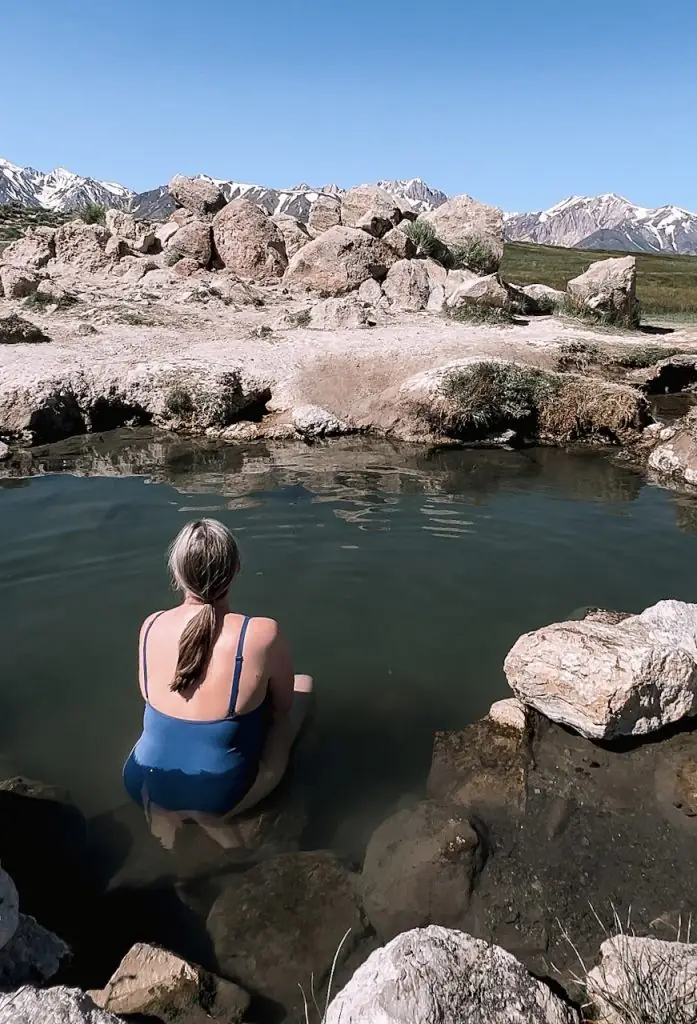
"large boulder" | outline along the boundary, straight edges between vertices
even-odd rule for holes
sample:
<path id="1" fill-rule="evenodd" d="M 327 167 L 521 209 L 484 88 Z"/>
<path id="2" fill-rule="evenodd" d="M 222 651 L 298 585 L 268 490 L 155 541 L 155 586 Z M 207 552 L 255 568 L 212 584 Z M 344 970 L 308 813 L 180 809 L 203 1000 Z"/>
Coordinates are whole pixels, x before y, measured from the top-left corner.
<path id="1" fill-rule="evenodd" d="M 211 263 L 212 255 L 212 232 L 210 223 L 198 220 L 193 220 L 178 229 L 170 239 L 167 248 L 168 254 L 181 258 L 187 258 L 195 261 L 198 267 L 207 269 Z"/>
<path id="2" fill-rule="evenodd" d="M 117 238 L 124 241 L 131 252 L 144 254 L 153 251 L 156 245 L 156 235 L 154 226 L 142 220 L 138 220 L 131 214 L 115 209 L 108 209 L 106 213 L 106 226 L 108 231 Z"/>
<path id="3" fill-rule="evenodd" d="M 415 245 L 409 236 L 399 227 L 393 227 L 382 236 L 383 241 L 397 252 L 398 256 L 402 259 L 413 259 L 416 255 L 417 250 Z"/>
<path id="4" fill-rule="evenodd" d="M 627 1024 L 634 1021 L 659 1022 L 690 1022 L 697 1019 L 697 945 L 688 943 L 664 941 L 658 939 L 619 934 L 602 942 L 600 963 L 587 975 L 587 988 L 589 999 L 600 1015 L 596 1018 L 606 1024 Z"/>
<path id="5" fill-rule="evenodd" d="M 577 305 L 604 320 L 629 326 L 636 326 L 639 322 L 639 306 L 636 294 L 636 260 L 633 255 L 594 262 L 585 273 L 569 281 L 567 285 L 568 294 Z"/>
<path id="6" fill-rule="evenodd" d="M 212 181 L 202 178 L 193 178 L 181 175 L 175 175 L 170 182 L 168 188 L 172 197 L 177 204 L 199 218 L 214 214 L 223 209 L 226 203 L 225 197 L 219 186 Z"/>
<path id="7" fill-rule="evenodd" d="M 316 304 L 311 311 L 311 327 L 320 330 L 337 330 L 370 326 L 374 326 L 376 322 L 375 315 L 373 311 L 353 295 L 348 295 L 324 300 Z"/>
<path id="8" fill-rule="evenodd" d="M 504 309 L 509 306 L 509 295 L 496 274 L 480 277 L 467 271 L 460 271 L 461 278 L 456 284 L 455 277 L 456 272 L 448 275 L 449 279 L 446 289 L 445 307 L 449 310 L 456 310 L 469 306 L 483 306 Z"/>
<path id="9" fill-rule="evenodd" d="M 100 1009 L 86 993 L 76 988 L 58 987 L 43 989 L 26 986 L 8 996 L 0 996 L 0 1024 L 122 1024 L 121 1020 L 112 1014 Z"/>
<path id="10" fill-rule="evenodd" d="M 5 247 L 2 251 L 2 260 L 16 266 L 37 270 L 45 267 L 55 255 L 55 229 L 43 226 L 28 229 L 23 237 Z"/>
<path id="11" fill-rule="evenodd" d="M 127 953 L 103 990 L 89 992 L 90 996 L 99 1007 L 119 1015 L 141 1015 L 156 1018 L 168 1024 L 184 1020 L 189 1024 L 203 1024 L 207 1021 L 219 1021 L 223 1024 L 234 1024 L 241 1020 L 250 1003 L 250 996 L 232 982 L 225 981 L 162 948 L 144 943 L 137 943 Z"/>
<path id="12" fill-rule="evenodd" d="M 520 291 L 534 304 L 535 309 L 530 312 L 543 313 L 549 313 L 563 305 L 566 296 L 565 292 L 543 284 L 530 284 L 520 287 Z"/>
<path id="13" fill-rule="evenodd" d="M 271 218 L 279 230 L 284 240 L 286 253 L 289 259 L 300 249 L 310 241 L 312 237 L 306 226 L 295 218 L 287 214 L 280 214 Z"/>
<path id="14" fill-rule="evenodd" d="M 155 228 L 155 236 L 156 240 L 162 248 L 166 248 L 168 243 L 176 233 L 180 226 L 175 220 L 170 220 L 159 224 Z"/>
<path id="15" fill-rule="evenodd" d="M 326 194 L 320 194 L 312 205 L 308 220 L 308 231 L 313 236 L 317 236 L 333 227 L 339 226 L 341 222 L 341 202 L 338 197 Z"/>
<path id="16" fill-rule="evenodd" d="M 79 220 L 73 220 L 66 223 L 57 229 L 55 236 L 55 245 L 56 259 L 60 262 L 74 265 L 81 270 L 93 273 L 102 270 L 109 265 L 110 259 L 105 250 L 109 235 L 107 228 L 97 224 L 87 224 Z"/>
<path id="17" fill-rule="evenodd" d="M 503 222 L 503 214 L 501 209 L 481 203 L 466 195 L 460 195 L 449 200 L 427 213 L 421 214 L 418 219 L 431 224 L 439 238 L 447 245 L 456 245 L 474 237 L 484 240 L 498 259 L 502 260 L 504 239 Z"/>
<path id="18" fill-rule="evenodd" d="M 213 234 L 215 250 L 223 265 L 241 279 L 271 284 L 281 278 L 288 264 L 283 236 L 271 218 L 257 205 L 246 199 L 235 199 L 216 215 L 213 221 Z"/>
<path id="19" fill-rule="evenodd" d="M 305 246 L 291 259 L 284 277 L 284 283 L 292 288 L 302 288 L 325 292 L 329 295 L 341 295 L 357 288 L 366 280 L 373 278 L 380 281 L 386 277 L 389 269 L 398 259 L 397 253 L 381 241 L 358 229 L 344 226 L 331 228 Z"/>
<path id="20" fill-rule="evenodd" d="M 350 937 L 341 949 L 344 955 L 366 934 L 357 881 L 332 854 L 320 852 L 289 853 L 263 862 L 230 882 L 212 906 L 207 924 L 220 973 L 251 990 L 257 990 L 287 1006 L 298 1006 L 300 1002 L 299 984 L 308 985 L 312 974 L 318 988 L 322 986 L 341 941 L 350 928 Z"/>
<path id="21" fill-rule="evenodd" d="M 483 864 L 484 854 L 477 833 L 461 809 L 446 803 L 425 800 L 414 807 L 398 811 L 378 827 L 368 844 L 362 874 L 363 901 L 369 919 L 383 941 L 388 941 L 401 932 L 433 923 L 448 926 L 459 925 L 467 911 L 474 881 Z"/>
<path id="22" fill-rule="evenodd" d="M 504 668 L 509 684 L 518 698 L 550 719 L 569 726 L 588 738 L 607 740 L 621 736 L 644 735 L 697 713 L 697 605 L 667 599 L 614 625 L 592 619 L 557 623 L 524 635 L 518 640 L 505 660 Z"/>
<path id="23" fill-rule="evenodd" d="M 37 275 L 29 270 L 14 266 L 4 265 L 0 267 L 0 295 L 4 294 L 6 299 L 19 299 L 24 298 L 36 292 L 39 282 Z"/>
<path id="24" fill-rule="evenodd" d="M 372 217 L 378 217 L 387 222 L 392 226 L 396 226 L 403 218 L 402 208 L 409 210 L 412 206 L 405 200 L 397 200 L 394 196 L 377 186 L 367 185 L 353 188 L 344 193 L 341 199 L 341 223 L 345 226 L 351 227 L 358 226 L 360 221 L 368 214 Z"/>
<path id="25" fill-rule="evenodd" d="M 580 1024 L 580 1015 L 557 996 L 542 982 L 533 977 L 518 960 L 501 948 L 461 932 L 432 926 L 400 935 L 386 946 L 372 953 L 330 1005 L 324 1024 L 461 1024 Z"/>
<path id="26" fill-rule="evenodd" d="M 10 876 L 4 870 L 0 869 L 0 951 L 11 940 L 17 929 L 19 921 L 19 899 L 16 888 Z"/>
<path id="27" fill-rule="evenodd" d="M 352 429 L 348 424 L 339 419 L 332 413 L 321 407 L 309 403 L 292 408 L 292 424 L 296 432 L 306 440 L 313 440 L 319 438 L 339 436 L 351 433 Z"/>
<path id="28" fill-rule="evenodd" d="M 420 311 L 425 309 L 429 300 L 431 289 L 429 275 L 424 261 L 417 260 L 401 259 L 391 267 L 383 284 L 383 290 L 385 295 L 394 309 L 402 311 Z"/>
<path id="29" fill-rule="evenodd" d="M 662 482 L 671 482 L 685 484 L 691 486 L 697 486 L 697 410 L 693 410 L 676 423 L 659 429 L 656 433 L 656 445 L 650 453 L 648 462 L 649 468 Z"/>

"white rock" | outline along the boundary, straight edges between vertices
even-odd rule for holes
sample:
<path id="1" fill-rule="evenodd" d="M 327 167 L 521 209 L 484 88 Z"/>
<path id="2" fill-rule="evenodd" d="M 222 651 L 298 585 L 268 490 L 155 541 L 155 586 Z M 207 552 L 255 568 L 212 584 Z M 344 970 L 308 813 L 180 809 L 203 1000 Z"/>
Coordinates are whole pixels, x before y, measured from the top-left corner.
<path id="1" fill-rule="evenodd" d="M 501 726 L 512 729 L 519 732 L 525 732 L 527 723 L 525 705 L 515 697 L 494 702 L 491 706 L 488 713 L 488 717 Z"/>
<path id="2" fill-rule="evenodd" d="M 393 265 L 390 269 L 383 285 L 383 290 L 392 307 L 397 310 L 414 312 L 425 309 L 429 299 L 431 291 L 428 272 L 423 261 L 402 259 Z"/>
<path id="3" fill-rule="evenodd" d="M 625 319 L 631 324 L 639 324 L 639 309 L 636 293 L 636 259 L 633 255 L 594 262 L 585 273 L 569 281 L 567 285 L 567 291 L 572 298 L 594 312 L 606 315 L 611 318 L 618 317 Z"/>
<path id="4" fill-rule="evenodd" d="M 500 282 L 496 274 L 482 276 L 470 275 L 468 271 L 458 272 L 463 276 L 460 283 L 456 287 L 450 288 L 453 275 L 449 273 L 445 302 L 447 309 L 457 309 L 469 305 L 480 305 L 504 308 L 508 305 L 509 300 L 507 291 Z M 464 275 L 469 275 L 465 279 Z"/>
<path id="5" fill-rule="evenodd" d="M 13 266 L 5 265 L 0 268 L 0 284 L 5 297 L 9 299 L 19 299 L 29 296 L 37 290 L 39 278 L 31 271 Z"/>
<path id="6" fill-rule="evenodd" d="M 371 305 L 377 305 L 383 297 L 383 293 L 382 288 L 379 282 L 371 278 L 361 284 L 358 290 L 358 297 L 359 301 Z"/>
<path id="7" fill-rule="evenodd" d="M 448 245 L 455 244 L 473 236 L 486 239 L 495 253 L 501 259 L 503 252 L 503 212 L 499 209 L 479 202 L 466 195 L 460 195 L 451 199 L 425 214 L 421 214 L 419 219 L 431 223 L 439 238 Z"/>
<path id="8" fill-rule="evenodd" d="M 121 1020 L 112 1014 L 98 1008 L 87 994 L 79 989 L 62 987 L 39 989 L 26 985 L 18 991 L 0 996 L 0 1024 L 122 1024 Z"/>
<path id="9" fill-rule="evenodd" d="M 667 600 L 613 625 L 591 620 L 561 622 L 524 635 L 517 641 L 505 661 L 504 668 L 509 684 L 518 698 L 550 719 L 567 725 L 589 738 L 604 739 L 629 735 L 644 735 L 697 712 L 697 605 Z"/>
<path id="10" fill-rule="evenodd" d="M 0 869 L 0 950 L 14 937 L 19 921 L 19 900 L 16 888 L 10 876 L 4 871 Z M 2 444 L 5 454 L 0 449 L 0 459 L 6 457 L 10 450 L 7 445 Z"/>
<path id="11" fill-rule="evenodd" d="M 170 239 L 175 235 L 178 230 L 180 225 L 176 222 L 171 220 L 160 224 L 155 228 L 155 237 L 162 247 L 165 248 Z"/>
<path id="12" fill-rule="evenodd" d="M 0 462 L 8 458 L 10 454 L 10 449 L 8 445 L 4 442 L 0 442 Z M 0 948 L 2 945 L 1 931 L 2 925 L 0 922 Z M 0 901 L 2 898 L 0 895 Z M 0 887 L 1 889 L 1 882 Z M 1 911 L 1 904 L 0 909 Z"/>
<path id="13" fill-rule="evenodd" d="M 545 985 L 536 979 L 510 954 L 499 947 L 457 931 L 432 926 L 401 934 L 386 946 L 373 952 L 331 1004 L 326 1017 L 326 1024 L 500 1024 L 580 1024 L 580 1017 Z"/>
<path id="14" fill-rule="evenodd" d="M 317 303 L 311 310 L 311 327 L 315 329 L 328 330 L 337 330 L 370 326 L 375 325 L 375 317 L 354 295 L 344 297 L 330 298 Z"/>
<path id="15" fill-rule="evenodd" d="M 691 1021 L 697 1018 L 697 945 L 621 934 L 601 943 L 601 963 L 589 973 L 587 979 L 589 997 L 600 1012 L 603 1024 L 625 1024 L 629 1021 Z M 624 1012 L 619 1007 L 628 1007 L 628 1012 Z"/>
<path id="16" fill-rule="evenodd" d="M 296 431 L 306 438 L 313 438 L 329 436 L 337 436 L 351 432 L 351 427 L 326 410 L 318 406 L 309 404 L 295 407 L 292 411 L 292 422 Z"/>

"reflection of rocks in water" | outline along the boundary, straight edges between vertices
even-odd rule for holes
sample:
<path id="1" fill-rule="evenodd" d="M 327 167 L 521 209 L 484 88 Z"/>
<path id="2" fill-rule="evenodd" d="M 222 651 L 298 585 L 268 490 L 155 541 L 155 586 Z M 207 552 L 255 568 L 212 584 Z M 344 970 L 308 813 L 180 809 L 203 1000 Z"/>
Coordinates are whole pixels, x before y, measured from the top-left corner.
<path id="1" fill-rule="evenodd" d="M 546 487 L 555 487 L 567 498 L 613 502 L 634 501 L 641 487 L 641 477 L 629 468 L 613 462 L 600 453 L 539 448 L 516 452 L 498 450 L 426 449 L 420 446 L 357 438 L 307 446 L 299 443 L 226 445 L 214 440 L 141 431 L 136 433 L 117 432 L 74 439 L 35 450 L 31 472 L 66 471 L 82 475 L 142 475 L 152 482 L 169 483 L 183 493 L 216 493 L 233 502 L 281 486 L 298 485 L 328 501 L 360 501 L 358 521 L 362 522 L 371 495 L 411 493 L 432 496 L 458 495 L 475 505 L 504 490 L 525 490 L 542 478 Z"/>
<path id="2" fill-rule="evenodd" d="M 688 533 L 697 534 L 697 494 L 692 495 L 688 494 L 675 494 L 673 497 L 673 503 L 675 510 L 675 519 L 678 529 Z"/>

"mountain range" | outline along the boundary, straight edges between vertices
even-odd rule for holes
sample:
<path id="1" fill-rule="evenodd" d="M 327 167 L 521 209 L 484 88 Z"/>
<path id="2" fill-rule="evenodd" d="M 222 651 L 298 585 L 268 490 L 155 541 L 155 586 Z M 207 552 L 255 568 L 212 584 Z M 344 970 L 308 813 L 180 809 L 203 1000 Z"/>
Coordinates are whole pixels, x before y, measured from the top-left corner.
<path id="1" fill-rule="evenodd" d="M 697 254 L 697 214 L 675 206 L 650 209 L 638 206 L 618 195 L 611 193 L 593 197 L 572 196 L 546 210 L 529 213 L 509 213 L 505 215 L 505 237 L 511 241 L 524 241 L 557 246 L 653 253 Z M 67 212 L 76 211 L 93 202 L 129 211 L 142 218 L 158 220 L 166 219 L 175 207 L 165 184 L 140 194 L 117 183 L 86 178 L 59 167 L 48 173 L 29 168 L 22 168 L 0 158 L 0 202 Z M 200 176 L 220 186 L 228 200 L 245 196 L 273 214 L 286 213 L 306 222 L 313 203 L 319 194 L 341 195 L 344 190 L 333 184 L 315 188 L 303 183 L 288 189 L 273 189 L 255 185 Z M 417 211 L 423 212 L 439 206 L 448 199 L 446 193 L 433 188 L 418 178 L 408 180 L 378 181 L 379 186 L 399 198 L 408 200 Z"/>

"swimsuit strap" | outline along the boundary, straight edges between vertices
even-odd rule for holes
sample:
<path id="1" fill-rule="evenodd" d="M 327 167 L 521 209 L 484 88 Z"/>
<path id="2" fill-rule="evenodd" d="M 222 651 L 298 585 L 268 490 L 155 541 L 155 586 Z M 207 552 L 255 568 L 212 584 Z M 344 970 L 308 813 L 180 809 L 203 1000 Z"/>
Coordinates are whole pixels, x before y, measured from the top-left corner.
<path id="1" fill-rule="evenodd" d="M 247 630 L 250 620 L 250 616 L 245 616 L 241 628 L 237 647 L 229 707 L 229 715 L 233 716 L 235 712 L 243 663 L 243 648 Z"/>
<path id="2" fill-rule="evenodd" d="M 142 654 L 141 656 L 144 691 L 146 702 L 148 701 L 148 685 L 147 662 L 146 649 L 149 632 L 157 618 L 159 618 L 163 613 L 163 611 L 159 611 L 151 618 L 147 626 L 143 637 Z"/>

